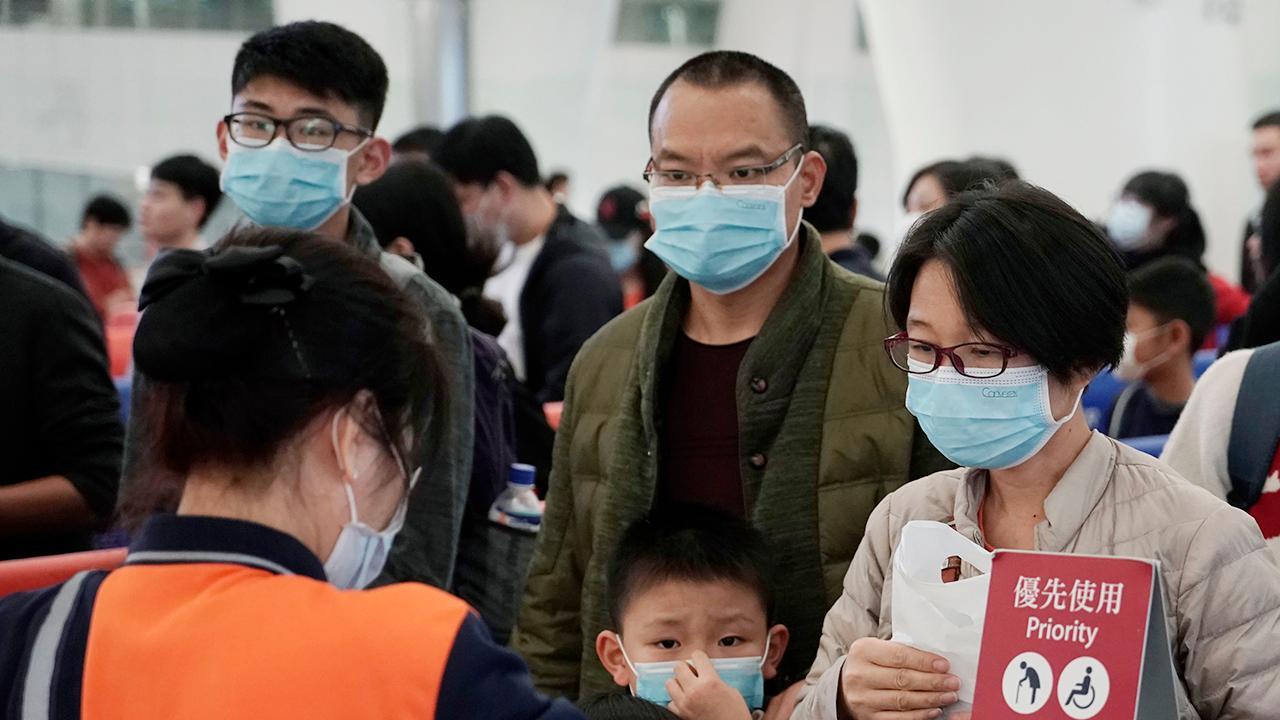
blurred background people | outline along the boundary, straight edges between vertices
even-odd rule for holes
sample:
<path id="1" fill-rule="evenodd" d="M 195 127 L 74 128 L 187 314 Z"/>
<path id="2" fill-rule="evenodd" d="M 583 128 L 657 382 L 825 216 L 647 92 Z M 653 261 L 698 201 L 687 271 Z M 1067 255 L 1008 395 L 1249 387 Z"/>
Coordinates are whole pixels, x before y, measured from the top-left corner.
<path id="1" fill-rule="evenodd" d="M 87 293 L 75 265 L 67 254 L 61 251 L 41 235 L 24 227 L 9 224 L 0 216 L 0 256 L 34 270 L 61 283 L 83 297 L 88 298 Z"/>
<path id="2" fill-rule="evenodd" d="M 402 133 L 392 144 L 393 160 L 406 159 L 431 160 L 444 134 L 439 128 L 429 125 L 422 125 Z"/>
<path id="3" fill-rule="evenodd" d="M 140 207 L 140 223 L 143 237 L 153 252 L 173 248 L 200 249 L 206 246 L 199 232 L 222 199 L 219 181 L 219 171 L 207 162 L 193 155 L 177 155 L 162 160 L 151 168 L 149 182 Z"/>
<path id="4" fill-rule="evenodd" d="M 1259 117 L 1252 125 L 1252 145 L 1251 152 L 1255 175 L 1263 194 L 1280 181 L 1280 109 Z M 1261 221 L 1260 207 L 1246 222 L 1245 241 L 1241 256 L 1241 286 L 1249 293 L 1255 292 L 1260 284 L 1266 279 L 1259 264 L 1260 259 L 1259 232 Z"/>
<path id="5" fill-rule="evenodd" d="M 1128 281 L 1130 298 L 1127 315 L 1124 354 L 1113 374 L 1130 383 L 1114 402 L 1105 426 L 1111 438 L 1169 435 L 1191 394 L 1196 381 L 1192 359 L 1214 326 L 1214 297 L 1204 269 L 1186 258 L 1170 256 L 1149 262 L 1131 274 Z"/>
<path id="6" fill-rule="evenodd" d="M 134 292 L 127 272 L 114 253 L 123 235 L 131 227 L 131 217 L 123 203 L 111 196 L 99 195 L 90 200 L 83 212 L 80 229 L 70 242 L 70 251 L 90 301 L 101 320 L 105 321 L 116 312 L 123 310 L 132 311 Z"/>
<path id="7" fill-rule="evenodd" d="M 644 194 L 626 184 L 608 189 L 601 197 L 597 205 L 596 222 L 606 240 L 605 246 L 612 267 L 621 279 L 625 308 L 629 309 L 655 293 L 668 272 L 666 265 L 643 245 L 653 233 L 652 218 L 648 209 L 648 199 Z"/>
<path id="8" fill-rule="evenodd" d="M 543 183 L 532 147 L 514 122 L 501 116 L 464 119 L 445 133 L 435 159 L 450 176 L 468 225 L 469 241 L 477 254 L 494 254 L 498 258 L 483 292 L 502 304 L 508 322 L 497 337 L 511 361 L 516 375 L 539 403 L 562 401 L 570 365 L 583 343 L 622 309 L 621 289 L 595 230 L 557 203 Z"/>
<path id="9" fill-rule="evenodd" d="M 872 266 L 872 256 L 868 249 L 856 243 L 854 236 L 858 207 L 857 193 L 858 173 L 858 161 L 852 142 L 846 134 L 824 125 L 810 125 L 810 141 L 813 148 L 826 160 L 828 169 L 822 188 L 815 203 L 804 211 L 804 218 L 821 233 L 823 250 L 832 261 L 849 271 L 882 281 L 883 277 Z"/>
<path id="10" fill-rule="evenodd" d="M 1171 256 L 1182 257 L 1202 266 L 1207 244 L 1207 237 L 1199 215 L 1193 206 L 1186 183 L 1175 173 L 1156 171 L 1144 171 L 1133 176 L 1124 185 L 1106 220 L 1107 233 L 1116 249 L 1120 252 L 1128 269 L 1135 270 L 1156 259 Z M 1220 275 L 1211 272 L 1207 274 L 1215 295 L 1215 325 L 1227 325 L 1244 313 L 1249 304 L 1249 297 L 1241 288 Z M 1216 340 L 1210 335 L 1210 346 L 1216 346 Z"/>
<path id="11" fill-rule="evenodd" d="M 568 206 L 571 191 L 569 174 L 562 170 L 551 171 L 544 183 L 545 187 L 557 204 L 564 206 Z"/>

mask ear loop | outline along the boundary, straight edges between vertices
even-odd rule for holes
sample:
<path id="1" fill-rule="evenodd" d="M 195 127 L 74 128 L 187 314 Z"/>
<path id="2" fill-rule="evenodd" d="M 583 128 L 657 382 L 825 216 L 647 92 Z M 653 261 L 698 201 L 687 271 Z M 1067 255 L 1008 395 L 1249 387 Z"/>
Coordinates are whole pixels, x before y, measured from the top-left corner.
<path id="1" fill-rule="evenodd" d="M 768 659 L 772 636 L 772 633 L 767 631 L 765 647 L 758 668 L 762 670 Z"/>
<path id="2" fill-rule="evenodd" d="M 804 208 L 801 206 L 795 227 L 789 235 L 785 247 L 790 247 L 798 235 L 803 219 L 803 214 Z M 785 193 L 797 177 L 805 162 L 806 157 L 802 154 L 796 169 L 786 183 L 782 186 L 785 199 Z"/>
<path id="3" fill-rule="evenodd" d="M 624 657 L 624 661 L 635 677 L 635 682 L 629 689 L 633 697 L 636 695 L 639 677 L 639 674 L 634 665 L 629 658 L 624 646 L 620 633 L 614 632 L 615 638 Z"/>
<path id="4" fill-rule="evenodd" d="M 338 423 L 339 413 L 335 412 L 331 424 L 331 442 L 339 468 L 344 476 L 343 482 L 353 525 L 359 522 L 352 482 L 359 478 L 356 472 L 347 470 L 345 461 L 339 449 L 338 436 Z"/>

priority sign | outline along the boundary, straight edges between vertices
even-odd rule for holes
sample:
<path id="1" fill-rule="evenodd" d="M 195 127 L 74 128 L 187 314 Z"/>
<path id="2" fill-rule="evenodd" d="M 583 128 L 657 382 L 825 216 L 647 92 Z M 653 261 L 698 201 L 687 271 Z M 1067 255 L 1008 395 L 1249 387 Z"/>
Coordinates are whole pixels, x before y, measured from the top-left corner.
<path id="1" fill-rule="evenodd" d="M 1088 720 L 1092 718 L 1140 720 L 1177 717 L 1173 668 L 1165 624 L 1158 565 L 1150 560 L 1001 550 L 994 554 L 972 715 L 983 720 L 1032 717 L 1047 720 Z"/>

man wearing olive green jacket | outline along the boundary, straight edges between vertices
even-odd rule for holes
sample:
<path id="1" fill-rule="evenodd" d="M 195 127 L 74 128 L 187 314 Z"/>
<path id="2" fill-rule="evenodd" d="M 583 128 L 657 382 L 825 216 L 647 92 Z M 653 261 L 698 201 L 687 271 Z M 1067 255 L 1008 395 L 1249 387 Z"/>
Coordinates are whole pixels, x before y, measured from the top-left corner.
<path id="1" fill-rule="evenodd" d="M 625 526 L 652 511 L 676 504 L 703 504 L 747 519 L 766 534 L 776 555 L 777 621 L 788 626 L 792 637 L 779 676 L 786 685 L 801 680 L 817 651 L 823 615 L 841 592 L 842 577 L 860 541 L 867 518 L 881 498 L 910 479 L 948 466 L 917 429 L 904 406 L 905 378 L 883 355 L 882 340 L 890 334 L 879 283 L 847 273 L 826 259 L 816 233 L 799 215 L 816 200 L 826 169 L 820 154 L 807 151 L 807 119 L 800 91 L 786 74 L 751 54 L 714 51 L 690 60 L 662 83 L 650 108 L 650 207 L 657 229 L 647 246 L 674 270 L 651 300 L 611 322 L 584 346 L 570 373 L 543 523 L 513 644 L 526 659 L 540 690 L 581 699 L 616 689 L 594 655 L 596 634 L 609 626 L 605 582 L 609 562 Z"/>

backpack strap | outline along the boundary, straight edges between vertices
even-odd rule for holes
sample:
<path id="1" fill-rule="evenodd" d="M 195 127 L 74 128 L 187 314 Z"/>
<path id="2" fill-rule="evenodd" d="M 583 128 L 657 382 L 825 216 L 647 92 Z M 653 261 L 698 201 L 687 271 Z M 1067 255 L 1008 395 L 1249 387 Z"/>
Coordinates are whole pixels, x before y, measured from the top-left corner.
<path id="1" fill-rule="evenodd" d="M 32 646 L 22 690 L 21 720 L 68 720 L 80 718 L 81 693 L 83 681 L 84 655 L 87 645 L 89 618 L 99 587 L 108 572 L 100 570 L 87 570 L 76 574 L 59 588 L 37 633 Z"/>
<path id="2" fill-rule="evenodd" d="M 1233 415 L 1227 454 L 1227 468 L 1231 486 L 1227 499 L 1234 506 L 1246 510 L 1258 501 L 1274 456 L 1280 433 L 1280 343 L 1275 343 L 1255 349 L 1246 366 Z"/>

